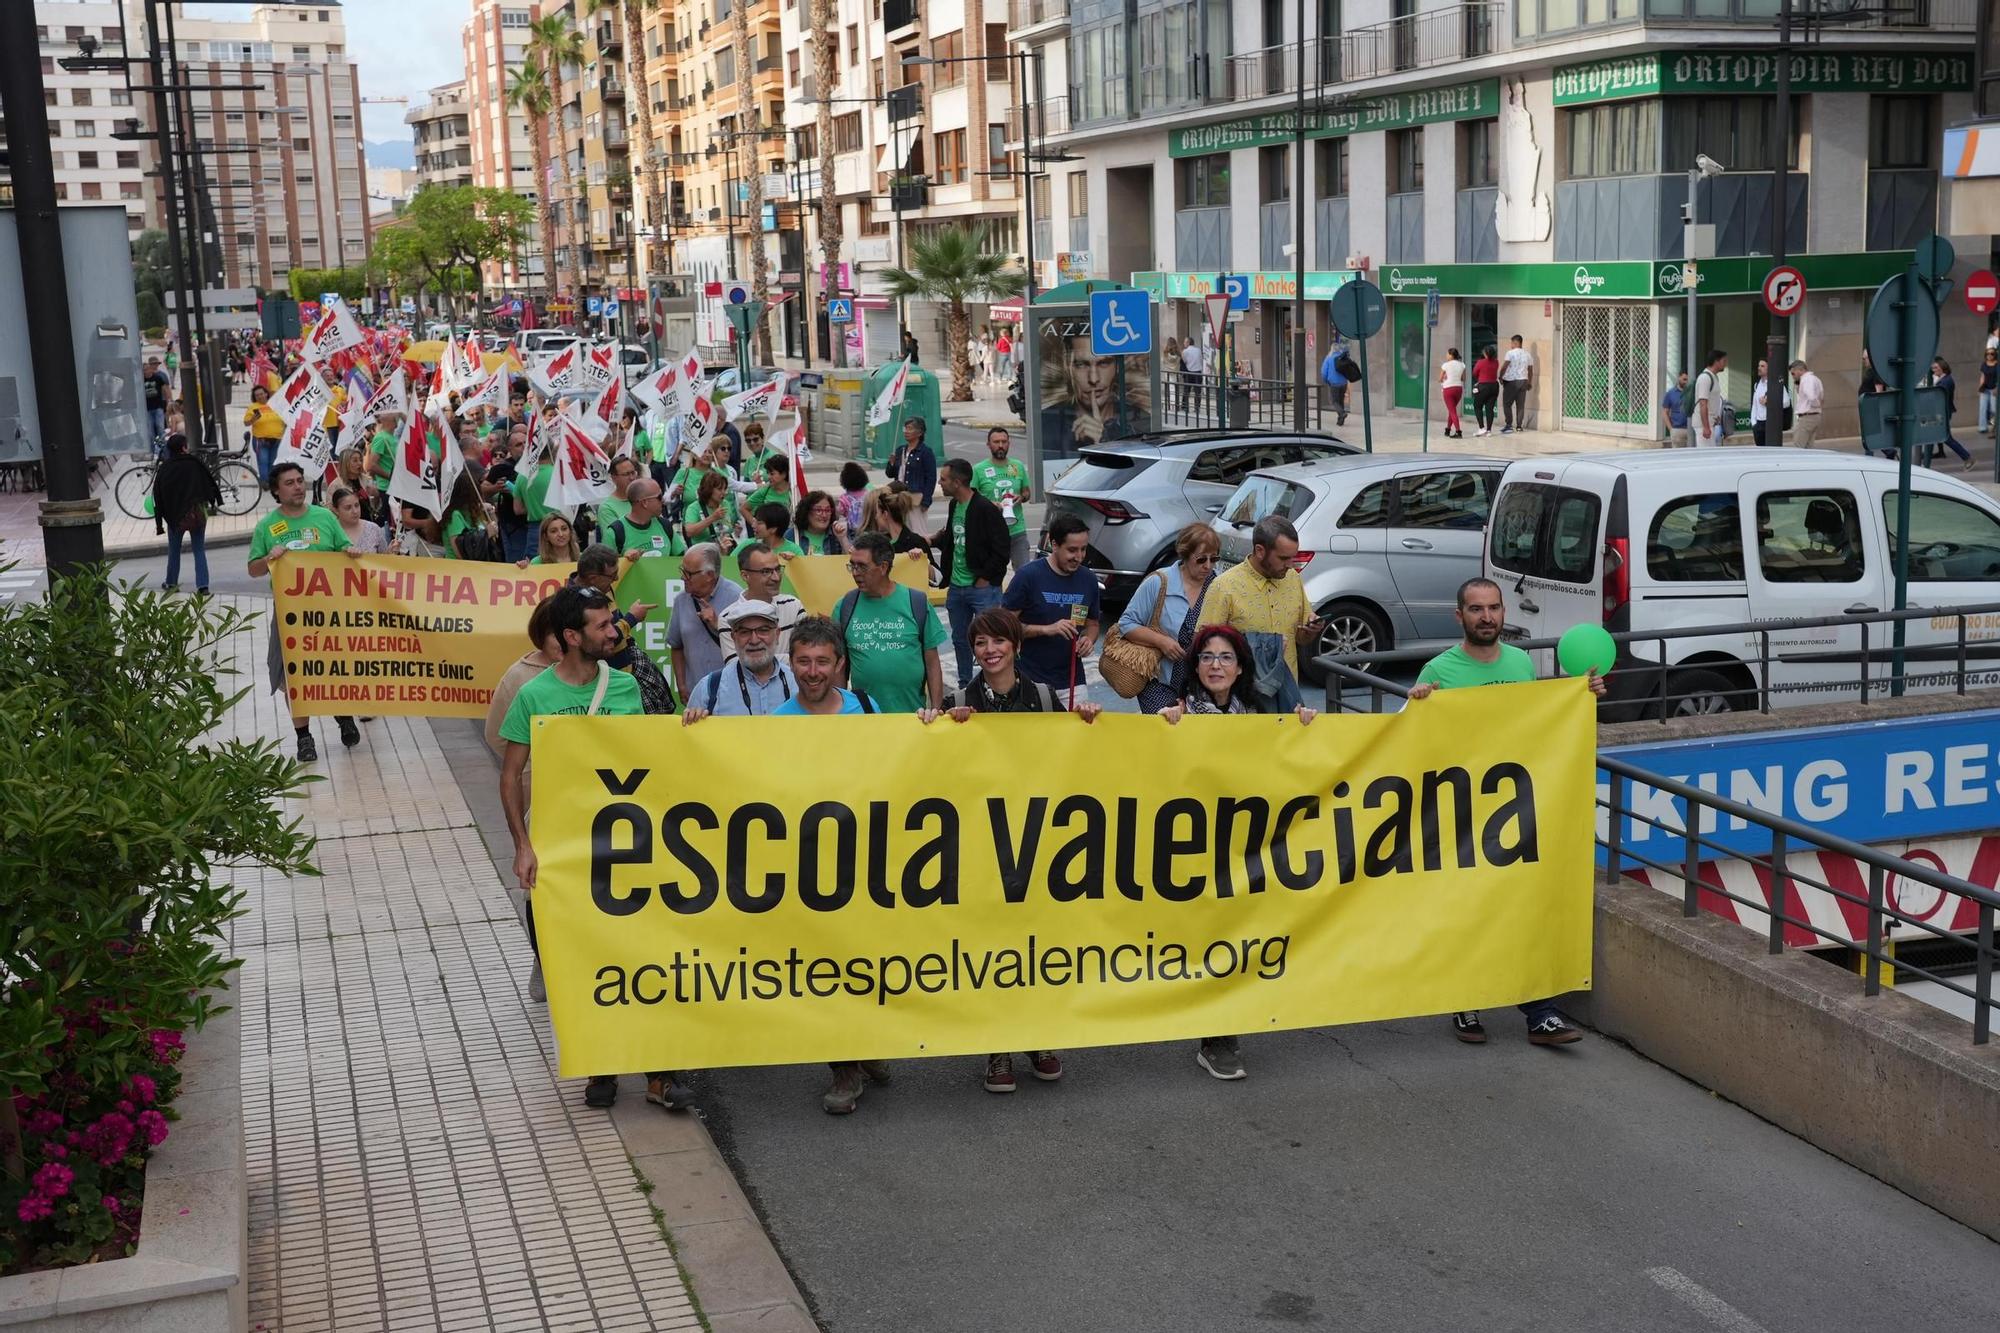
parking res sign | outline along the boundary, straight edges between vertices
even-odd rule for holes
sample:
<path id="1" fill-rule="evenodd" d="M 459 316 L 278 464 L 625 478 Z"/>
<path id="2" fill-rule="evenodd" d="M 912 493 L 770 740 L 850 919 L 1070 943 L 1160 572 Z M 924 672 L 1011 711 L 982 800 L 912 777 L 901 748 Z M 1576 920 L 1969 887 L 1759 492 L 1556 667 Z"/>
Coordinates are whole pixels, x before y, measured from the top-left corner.
<path id="1" fill-rule="evenodd" d="M 1153 326 L 1150 293 L 1143 290 L 1096 291 L 1090 294 L 1092 353 L 1099 356 L 1122 356 L 1149 353 L 1153 347 Z"/>

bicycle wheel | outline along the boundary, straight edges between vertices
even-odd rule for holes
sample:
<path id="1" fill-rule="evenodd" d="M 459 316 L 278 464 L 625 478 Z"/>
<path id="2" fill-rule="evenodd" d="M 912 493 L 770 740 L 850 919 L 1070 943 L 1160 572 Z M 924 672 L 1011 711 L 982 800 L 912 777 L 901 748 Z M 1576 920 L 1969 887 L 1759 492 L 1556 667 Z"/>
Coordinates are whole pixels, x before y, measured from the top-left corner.
<path id="1" fill-rule="evenodd" d="M 156 466 L 150 463 L 143 463 L 129 469 L 119 476 L 114 486 L 114 498 L 120 509 L 131 518 L 144 520 L 153 517 L 150 506 Z"/>
<path id="2" fill-rule="evenodd" d="M 222 495 L 221 512 L 232 516 L 249 514 L 257 508 L 263 493 L 255 470 L 244 462 L 224 461 L 215 468 L 216 479 Z"/>

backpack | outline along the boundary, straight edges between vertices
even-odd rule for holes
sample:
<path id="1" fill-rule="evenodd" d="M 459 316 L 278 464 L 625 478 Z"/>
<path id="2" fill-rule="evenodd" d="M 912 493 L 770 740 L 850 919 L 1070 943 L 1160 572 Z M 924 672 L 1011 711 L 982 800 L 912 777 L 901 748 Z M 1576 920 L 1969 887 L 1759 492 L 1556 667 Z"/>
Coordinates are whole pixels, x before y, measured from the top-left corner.
<path id="1" fill-rule="evenodd" d="M 1344 372 L 1340 370 L 1338 365 L 1339 353 L 1330 350 L 1321 363 L 1320 372 L 1321 379 L 1331 387 L 1335 387 L 1336 377 L 1344 381 L 1346 377 Z"/>
<path id="2" fill-rule="evenodd" d="M 483 562 L 507 562 L 503 545 L 483 527 L 467 530 L 455 539 L 456 555 L 461 560 Z"/>
<path id="3" fill-rule="evenodd" d="M 1350 381 L 1358 381 L 1362 374 L 1359 364 L 1348 354 L 1342 354 L 1336 365 L 1342 375 Z"/>
<path id="4" fill-rule="evenodd" d="M 837 605 L 835 613 L 836 624 L 844 637 L 858 604 L 860 592 L 856 590 L 845 594 Z M 921 590 L 907 587 L 913 619 L 920 629 L 926 616 L 932 614 L 928 598 Z"/>

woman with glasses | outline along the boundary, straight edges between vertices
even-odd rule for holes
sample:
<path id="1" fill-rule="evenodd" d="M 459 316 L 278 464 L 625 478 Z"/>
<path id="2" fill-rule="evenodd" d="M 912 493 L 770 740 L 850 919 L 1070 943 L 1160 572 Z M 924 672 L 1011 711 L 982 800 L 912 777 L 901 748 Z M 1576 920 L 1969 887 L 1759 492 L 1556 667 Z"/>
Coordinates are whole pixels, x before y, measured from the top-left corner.
<path id="1" fill-rule="evenodd" d="M 1177 562 L 1144 578 L 1117 625 L 1122 637 L 1162 653 L 1157 677 L 1142 688 L 1136 699 L 1143 713 L 1156 714 L 1184 698 L 1190 669 L 1189 657 L 1194 635 L 1201 625 L 1201 608 L 1220 548 L 1219 536 L 1208 524 L 1189 524 L 1177 534 L 1174 549 Z"/>
<path id="2" fill-rule="evenodd" d="M 846 553 L 848 532 L 845 522 L 838 516 L 833 498 L 825 491 L 815 490 L 807 493 L 799 503 L 794 513 L 793 520 L 797 543 L 807 555 L 837 555 Z"/>
<path id="3" fill-rule="evenodd" d="M 1260 711 L 1260 697 L 1255 689 L 1252 652 L 1243 634 L 1229 625 L 1206 625 L 1192 639 L 1193 680 L 1182 701 L 1161 710 L 1159 715 L 1170 724 L 1177 724 L 1186 714 L 1252 714 Z M 1198 1065 L 1216 1079 L 1232 1082 L 1246 1077 L 1235 1036 L 1219 1036 L 1203 1039 L 1196 1056 Z M 1310 724 L 1318 712 L 1301 704 L 1294 710 L 1301 724 Z"/>

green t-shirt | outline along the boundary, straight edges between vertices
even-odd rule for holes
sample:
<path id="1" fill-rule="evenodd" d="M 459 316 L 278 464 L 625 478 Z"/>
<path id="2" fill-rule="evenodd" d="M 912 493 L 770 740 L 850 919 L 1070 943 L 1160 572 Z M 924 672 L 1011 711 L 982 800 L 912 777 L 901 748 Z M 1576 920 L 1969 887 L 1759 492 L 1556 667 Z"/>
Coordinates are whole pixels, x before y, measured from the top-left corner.
<path id="1" fill-rule="evenodd" d="M 926 601 L 920 618 L 913 618 L 911 589 L 898 585 L 882 598 L 859 595 L 845 630 L 851 685 L 873 697 L 881 711 L 911 713 L 927 705 L 925 651 L 940 649 L 948 642 L 948 635 Z"/>
<path id="2" fill-rule="evenodd" d="M 788 486 L 775 488 L 764 484 L 752 491 L 746 499 L 750 512 L 754 515 L 761 506 L 767 503 L 776 503 L 784 506 L 789 514 L 793 506 L 792 496 Z"/>
<path id="3" fill-rule="evenodd" d="M 966 550 L 966 520 L 967 504 L 952 505 L 951 533 L 953 542 L 949 580 L 952 587 L 970 587 L 975 583 L 975 577 L 969 566 Z"/>
<path id="4" fill-rule="evenodd" d="M 626 518 L 632 508 L 629 501 L 612 496 L 605 499 L 600 503 L 596 512 L 597 520 L 600 528 L 608 528 L 612 522 Z"/>
<path id="5" fill-rule="evenodd" d="M 808 554 L 815 555 L 838 554 L 841 552 L 829 550 L 829 545 L 833 540 L 832 533 L 814 534 L 800 532 L 797 544 Z"/>
<path id="6" fill-rule="evenodd" d="M 570 685 L 558 675 L 555 667 L 551 666 L 525 683 L 516 694 L 501 725 L 500 734 L 503 739 L 520 744 L 531 744 L 533 719 L 542 716 L 582 715 L 588 713 L 597 687 L 595 678 L 581 686 Z M 644 712 L 636 679 L 625 671 L 611 670 L 598 715 L 636 715 Z"/>
<path id="7" fill-rule="evenodd" d="M 1009 532 L 1018 536 L 1027 532 L 1026 502 L 1030 492 L 1028 468 L 1020 460 L 1010 458 L 1003 465 L 990 457 L 974 465 L 972 483 L 975 490 L 1001 508 L 1005 516 L 1008 511 L 1007 499 L 1011 497 L 1012 502 Z"/>
<path id="8" fill-rule="evenodd" d="M 773 553 L 780 555 L 789 554 L 795 556 L 802 556 L 807 553 L 795 542 L 788 539 L 784 539 L 770 543 Z"/>
<path id="9" fill-rule="evenodd" d="M 293 551 L 337 551 L 346 549 L 351 543 L 336 516 L 322 506 L 308 505 L 302 515 L 288 516 L 278 509 L 269 513 L 255 526 L 250 543 L 248 558 L 253 561 L 265 558 L 274 549 L 282 548 Z"/>
<path id="10" fill-rule="evenodd" d="M 629 515 L 619 521 L 620 527 L 615 530 L 607 523 L 603 538 L 607 544 L 617 542 L 616 548 L 620 554 L 635 550 L 654 552 L 664 555 L 676 555 L 684 553 L 685 545 L 677 529 L 670 530 L 658 516 L 649 524 L 642 527 L 632 523 Z"/>
<path id="11" fill-rule="evenodd" d="M 484 524 L 473 520 L 463 513 L 455 512 L 448 516 L 442 529 L 441 539 L 447 553 L 447 558 L 459 558 L 457 538 L 465 533 L 476 529 L 483 530 Z"/>
<path id="12" fill-rule="evenodd" d="M 389 477 L 393 471 L 395 451 L 398 443 L 395 435 L 385 430 L 377 430 L 371 438 L 369 445 L 372 469 L 377 477 Z"/>
<path id="13" fill-rule="evenodd" d="M 1498 645 L 1499 655 L 1493 663 L 1482 663 L 1467 655 L 1462 645 L 1456 645 L 1428 661 L 1417 676 L 1418 683 L 1432 684 L 1442 689 L 1512 683 L 1526 683 L 1535 680 L 1532 659 L 1521 649 L 1505 643 Z"/>
<path id="14" fill-rule="evenodd" d="M 548 504 L 546 498 L 554 473 L 553 465 L 545 462 L 535 469 L 533 475 L 523 482 L 518 475 L 508 484 L 510 493 L 521 500 L 525 513 L 525 520 L 529 526 L 537 526 L 544 518 L 557 511 Z"/>

